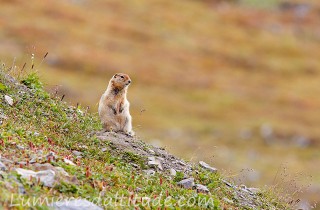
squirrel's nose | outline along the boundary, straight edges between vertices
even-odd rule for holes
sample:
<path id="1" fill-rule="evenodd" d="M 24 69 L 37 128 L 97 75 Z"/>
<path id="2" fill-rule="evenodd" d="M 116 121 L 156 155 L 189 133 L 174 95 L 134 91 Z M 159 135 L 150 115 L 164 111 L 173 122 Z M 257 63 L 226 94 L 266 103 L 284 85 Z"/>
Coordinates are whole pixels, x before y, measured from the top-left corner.
<path id="1" fill-rule="evenodd" d="M 131 80 L 129 80 L 128 83 L 131 83 Z"/>

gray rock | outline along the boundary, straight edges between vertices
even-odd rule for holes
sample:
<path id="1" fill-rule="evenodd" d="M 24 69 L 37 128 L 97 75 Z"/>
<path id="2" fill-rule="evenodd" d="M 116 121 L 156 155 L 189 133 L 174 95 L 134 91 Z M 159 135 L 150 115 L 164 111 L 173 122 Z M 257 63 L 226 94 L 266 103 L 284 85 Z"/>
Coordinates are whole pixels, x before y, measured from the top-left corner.
<path id="1" fill-rule="evenodd" d="M 149 176 L 153 176 L 155 173 L 155 171 L 150 169 L 151 170 L 144 170 L 145 173 Z"/>
<path id="2" fill-rule="evenodd" d="M 40 171 L 51 170 L 55 172 L 54 182 L 57 183 L 61 182 L 62 181 L 68 183 L 79 184 L 79 182 L 75 176 L 70 176 L 63 168 L 59 167 L 55 167 L 49 163 L 42 164 L 36 163 L 33 165 L 33 169 L 36 171 Z"/>
<path id="3" fill-rule="evenodd" d="M 23 146 L 19 145 L 15 146 L 20 150 L 24 150 L 25 148 Z"/>
<path id="4" fill-rule="evenodd" d="M 178 160 L 174 162 L 177 163 L 183 166 L 187 166 L 185 165 L 187 164 L 181 161 Z"/>
<path id="5" fill-rule="evenodd" d="M 228 182 L 224 180 L 221 181 L 224 182 L 228 187 L 235 188 L 235 186 Z"/>
<path id="6" fill-rule="evenodd" d="M 46 155 L 47 160 L 48 159 L 51 158 L 51 160 L 56 160 L 57 158 L 56 154 L 54 154 L 56 153 L 51 151 L 47 154 L 49 155 Z"/>
<path id="7" fill-rule="evenodd" d="M 7 170 L 7 166 L 6 168 L 5 164 L 3 164 L 0 160 L 0 170 L 5 171 Z"/>
<path id="8" fill-rule="evenodd" d="M 95 210 L 103 210 L 102 208 L 87 200 L 83 199 L 75 199 L 71 200 L 60 201 L 50 204 L 49 206 L 53 207 L 56 210 L 82 210 L 86 209 Z"/>
<path id="9" fill-rule="evenodd" d="M 73 153 L 73 154 L 78 157 L 78 156 L 82 156 L 83 153 L 75 150 L 71 152 Z"/>
<path id="10" fill-rule="evenodd" d="M 31 170 L 28 170 L 20 168 L 16 168 L 17 173 L 21 175 L 21 177 L 26 179 L 30 179 L 30 177 L 37 178 L 35 179 L 40 179 L 40 180 L 44 185 L 45 186 L 49 187 L 53 187 L 53 186 L 55 179 L 55 172 L 52 170 L 46 170 L 35 172 Z"/>
<path id="11" fill-rule="evenodd" d="M 18 186 L 18 190 L 19 194 L 23 194 L 22 195 L 26 194 L 26 191 L 22 184 L 19 184 Z"/>
<path id="12" fill-rule="evenodd" d="M 133 167 L 138 168 L 140 168 L 138 164 L 132 163 L 130 163 Z"/>
<path id="13" fill-rule="evenodd" d="M 163 166 L 162 161 L 165 159 L 158 157 L 148 157 L 148 165 L 159 168 L 161 170 L 163 170 Z"/>
<path id="14" fill-rule="evenodd" d="M 5 94 L 4 98 L 7 103 L 11 106 L 13 105 L 13 100 L 10 96 L 6 95 Z"/>
<path id="15" fill-rule="evenodd" d="M 153 155 L 155 154 L 154 150 L 149 149 L 148 152 Z"/>
<path id="16" fill-rule="evenodd" d="M 182 187 L 188 189 L 192 188 L 194 185 L 194 178 L 187 178 L 189 179 L 185 179 L 177 183 L 177 185 Z"/>
<path id="17" fill-rule="evenodd" d="M 33 164 L 37 162 L 37 158 L 33 158 L 28 162 L 31 164 Z"/>
<path id="18" fill-rule="evenodd" d="M 107 151 L 107 148 L 102 148 L 101 151 L 103 152 Z"/>
<path id="19" fill-rule="evenodd" d="M 196 184 L 196 189 L 199 194 L 199 192 L 204 193 L 209 193 L 209 189 L 205 186 L 200 184 Z"/>
<path id="20" fill-rule="evenodd" d="M 6 120 L 7 118 L 7 116 L 1 113 L 0 114 L 0 119 L 2 119 Z"/>
<path id="21" fill-rule="evenodd" d="M 71 165 L 75 166 L 77 164 L 74 163 L 70 160 L 66 158 L 63 159 L 65 163 Z"/>
<path id="22" fill-rule="evenodd" d="M 172 168 L 170 170 L 170 175 L 172 176 L 176 176 L 176 170 Z"/>
<path id="23" fill-rule="evenodd" d="M 212 167 L 208 164 L 203 161 L 199 161 L 200 166 L 201 166 L 206 169 L 214 173 L 218 172 L 217 171 L 217 169 L 213 167 Z"/>

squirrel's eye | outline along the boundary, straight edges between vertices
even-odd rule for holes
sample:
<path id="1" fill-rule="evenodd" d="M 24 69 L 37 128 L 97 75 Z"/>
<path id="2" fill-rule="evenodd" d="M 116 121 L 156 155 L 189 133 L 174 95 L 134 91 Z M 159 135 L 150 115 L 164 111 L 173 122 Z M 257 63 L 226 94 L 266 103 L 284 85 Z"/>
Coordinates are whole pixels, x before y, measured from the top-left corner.
<path id="1" fill-rule="evenodd" d="M 121 76 L 122 79 L 124 79 L 124 76 Z"/>

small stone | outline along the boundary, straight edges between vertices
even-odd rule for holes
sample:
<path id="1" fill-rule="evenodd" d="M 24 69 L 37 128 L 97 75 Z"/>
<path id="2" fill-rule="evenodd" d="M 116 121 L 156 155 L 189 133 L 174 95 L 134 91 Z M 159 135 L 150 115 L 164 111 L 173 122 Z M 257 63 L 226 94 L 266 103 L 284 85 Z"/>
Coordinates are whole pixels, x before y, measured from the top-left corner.
<path id="1" fill-rule="evenodd" d="M 150 169 L 151 170 L 144 170 L 144 171 L 147 175 L 148 176 L 153 176 L 155 173 L 155 171 Z"/>
<path id="2" fill-rule="evenodd" d="M 33 158 L 28 162 L 31 164 L 33 164 L 37 162 L 37 158 Z"/>
<path id="3" fill-rule="evenodd" d="M 73 154 L 78 157 L 81 156 L 82 156 L 83 153 L 75 150 L 71 152 L 73 153 Z"/>
<path id="4" fill-rule="evenodd" d="M 20 150 L 24 150 L 25 148 L 24 147 L 20 145 L 16 145 L 16 147 Z"/>
<path id="5" fill-rule="evenodd" d="M 158 157 L 148 157 L 148 165 L 157 167 L 158 168 L 161 170 L 163 170 L 163 166 L 162 161 L 165 159 Z"/>
<path id="6" fill-rule="evenodd" d="M 57 210 L 81 210 L 85 209 L 96 210 L 103 210 L 102 208 L 87 200 L 83 199 L 75 199 L 71 200 L 59 201 L 51 204 L 48 206 L 52 207 Z"/>
<path id="7" fill-rule="evenodd" d="M 88 146 L 84 145 L 79 145 L 79 148 L 88 149 Z"/>
<path id="8" fill-rule="evenodd" d="M 149 149 L 148 152 L 153 155 L 155 154 L 154 150 Z"/>
<path id="9" fill-rule="evenodd" d="M 212 167 L 208 164 L 203 161 L 199 161 L 199 164 L 204 168 L 214 173 L 218 172 L 217 171 L 217 169 L 213 167 Z"/>
<path id="10" fill-rule="evenodd" d="M 64 162 L 70 165 L 76 166 L 74 165 L 77 165 L 70 160 L 66 158 L 62 159 L 64 160 Z"/>
<path id="11" fill-rule="evenodd" d="M 181 161 L 177 161 L 177 163 L 183 166 L 187 166 L 186 165 L 185 163 Z"/>
<path id="12" fill-rule="evenodd" d="M 139 165 L 134 163 L 131 163 L 132 166 L 136 168 L 139 168 Z"/>
<path id="13" fill-rule="evenodd" d="M 22 184 L 19 184 L 18 186 L 18 190 L 19 194 L 23 194 L 22 195 L 26 194 L 26 191 Z"/>
<path id="14" fill-rule="evenodd" d="M 56 152 L 50 151 L 46 157 L 48 160 L 50 157 L 50 160 L 56 160 L 57 158 L 56 154 L 54 153 Z"/>
<path id="15" fill-rule="evenodd" d="M 3 114 L 0 114 L 0 118 L 6 120 L 7 118 L 8 117 Z"/>
<path id="16" fill-rule="evenodd" d="M 37 132 L 33 132 L 35 133 L 33 135 L 37 137 L 37 136 L 41 135 Z"/>
<path id="17" fill-rule="evenodd" d="M 55 172 L 55 175 L 54 180 L 56 184 L 56 182 L 60 182 L 62 181 L 68 183 L 79 184 L 79 182 L 75 176 L 70 176 L 63 168 L 59 167 L 55 167 L 49 163 L 47 163 L 41 164 L 37 163 L 33 165 L 33 169 L 36 171 L 38 171 L 51 170 Z"/>
<path id="18" fill-rule="evenodd" d="M 7 170 L 7 166 L 6 168 L 5 164 L 3 164 L 0 160 L 0 170 L 5 171 Z"/>
<path id="19" fill-rule="evenodd" d="M 56 156 L 55 153 L 56 152 L 50 151 L 47 156 L 47 157 L 52 156 Z"/>
<path id="20" fill-rule="evenodd" d="M 233 185 L 230 183 L 224 180 L 221 181 L 224 182 L 228 187 L 235 188 L 234 185 Z"/>
<path id="21" fill-rule="evenodd" d="M 10 96 L 6 95 L 5 94 L 5 98 L 4 96 L 6 102 L 11 106 L 13 105 L 13 100 Z"/>
<path id="22" fill-rule="evenodd" d="M 194 178 L 187 178 L 189 179 L 185 179 L 177 183 L 177 185 L 182 187 L 188 189 L 192 188 L 194 185 Z"/>
<path id="23" fill-rule="evenodd" d="M 149 158 L 147 159 L 152 161 L 153 160 L 157 160 L 164 161 L 164 158 L 160 157 L 157 157 L 153 156 L 151 157 L 147 157 Z"/>
<path id="24" fill-rule="evenodd" d="M 102 148 L 101 150 L 102 152 L 106 152 L 107 150 L 107 148 Z"/>
<path id="25" fill-rule="evenodd" d="M 47 170 L 35 172 L 31 170 L 22 169 L 20 168 L 16 168 L 17 173 L 21 175 L 21 177 L 26 179 L 30 179 L 30 177 L 36 178 L 37 180 L 40 179 L 40 180 L 44 185 L 45 186 L 49 187 L 53 187 L 55 175 L 55 172 L 52 170 Z"/>
<path id="26" fill-rule="evenodd" d="M 204 193 L 209 193 L 209 189 L 205 186 L 200 184 L 196 184 L 196 189 L 199 194 L 199 192 Z"/>
<path id="27" fill-rule="evenodd" d="M 170 171 L 170 175 L 172 176 L 176 176 L 176 172 L 177 173 L 175 169 L 171 168 Z"/>

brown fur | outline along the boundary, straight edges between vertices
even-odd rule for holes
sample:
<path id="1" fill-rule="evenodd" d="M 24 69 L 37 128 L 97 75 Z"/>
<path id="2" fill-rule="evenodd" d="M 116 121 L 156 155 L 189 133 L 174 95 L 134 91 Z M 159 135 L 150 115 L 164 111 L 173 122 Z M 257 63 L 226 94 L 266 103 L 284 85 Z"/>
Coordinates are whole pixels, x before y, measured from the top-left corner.
<path id="1" fill-rule="evenodd" d="M 122 131 L 131 135 L 133 135 L 132 127 L 131 122 L 131 116 L 129 112 L 129 103 L 126 96 L 128 87 L 131 82 L 130 78 L 127 74 L 118 73 L 112 77 L 110 81 L 106 91 L 102 96 L 99 103 L 99 115 L 104 128 L 108 131 Z"/>

